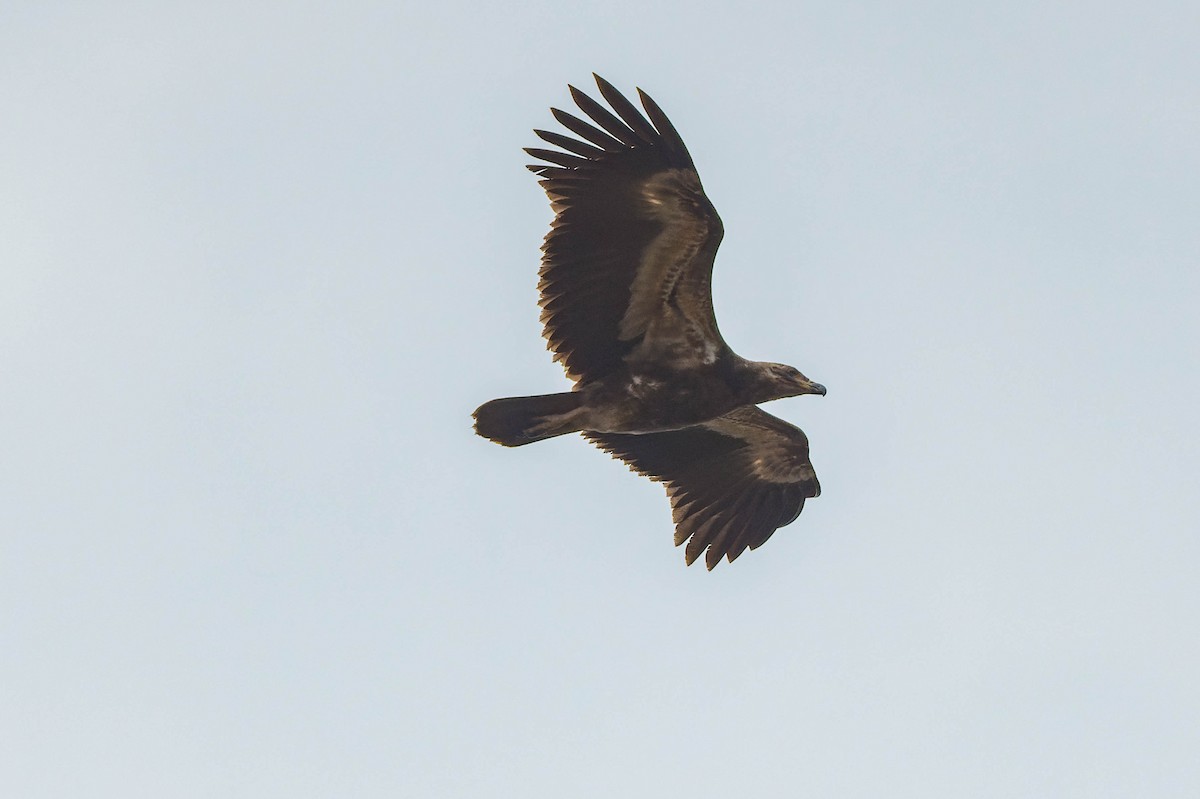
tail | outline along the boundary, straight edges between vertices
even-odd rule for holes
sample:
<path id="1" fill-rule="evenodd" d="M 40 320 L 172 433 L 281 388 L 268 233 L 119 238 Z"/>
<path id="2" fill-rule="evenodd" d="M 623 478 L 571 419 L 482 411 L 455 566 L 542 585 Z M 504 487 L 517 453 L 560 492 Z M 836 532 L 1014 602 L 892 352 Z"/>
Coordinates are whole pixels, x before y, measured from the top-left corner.
<path id="1" fill-rule="evenodd" d="M 514 447 L 580 430 L 578 410 L 582 407 L 579 394 L 572 392 L 526 397 L 501 398 L 482 404 L 473 414 L 477 434 L 505 446 Z"/>

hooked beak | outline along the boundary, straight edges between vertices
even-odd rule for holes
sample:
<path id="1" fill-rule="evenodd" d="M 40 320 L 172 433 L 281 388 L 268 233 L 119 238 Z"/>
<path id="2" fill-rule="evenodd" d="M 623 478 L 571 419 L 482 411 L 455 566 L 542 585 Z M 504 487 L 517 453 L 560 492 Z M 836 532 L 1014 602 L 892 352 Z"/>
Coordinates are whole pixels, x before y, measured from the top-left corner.
<path id="1" fill-rule="evenodd" d="M 805 379 L 802 383 L 803 393 L 810 394 L 814 394 L 824 396 L 826 395 L 826 389 L 824 385 Z"/>

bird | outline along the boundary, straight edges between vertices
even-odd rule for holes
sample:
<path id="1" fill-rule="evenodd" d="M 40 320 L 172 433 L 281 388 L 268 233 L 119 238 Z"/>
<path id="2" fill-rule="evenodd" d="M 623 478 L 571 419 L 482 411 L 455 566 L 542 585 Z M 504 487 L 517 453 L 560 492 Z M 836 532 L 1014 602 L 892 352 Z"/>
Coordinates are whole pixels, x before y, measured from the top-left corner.
<path id="1" fill-rule="evenodd" d="M 746 360 L 734 352 L 720 334 L 713 309 L 711 274 L 724 229 L 680 134 L 651 96 L 637 88 L 644 114 L 609 82 L 593 73 L 600 95 L 611 111 L 583 91 L 568 85 L 572 99 L 588 120 L 554 107 L 550 113 L 573 136 L 535 128 L 534 134 L 557 149 L 525 148 L 555 215 L 543 244 L 538 288 L 544 339 L 574 385 L 569 392 L 502 398 L 483 403 L 473 414 L 475 433 L 500 445 L 515 447 L 576 432 L 638 473 L 664 485 L 672 508 L 676 547 L 684 543 L 687 566 L 704 554 L 708 570 L 766 542 L 777 529 L 796 520 L 806 501 L 821 494 L 806 436 L 799 428 L 758 408 L 759 403 L 805 394 L 826 395 L 826 388 L 787 364 Z"/>

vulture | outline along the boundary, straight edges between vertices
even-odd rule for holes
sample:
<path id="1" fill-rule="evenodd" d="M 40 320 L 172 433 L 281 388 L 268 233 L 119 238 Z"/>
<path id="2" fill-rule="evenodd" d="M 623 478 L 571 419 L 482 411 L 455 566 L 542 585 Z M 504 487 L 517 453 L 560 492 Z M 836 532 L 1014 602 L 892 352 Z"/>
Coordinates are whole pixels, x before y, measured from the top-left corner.
<path id="1" fill-rule="evenodd" d="M 639 89 L 644 114 L 606 80 L 595 75 L 599 93 L 612 110 L 570 85 L 571 97 L 590 122 L 554 107 L 552 114 L 572 135 L 535 129 L 537 137 L 559 149 L 526 148 L 555 216 L 544 242 L 539 285 L 543 335 L 574 386 L 569 392 L 491 400 L 473 412 L 477 434 L 509 448 L 576 432 L 639 473 L 664 484 L 672 507 L 676 546 L 684 543 L 688 566 L 704 553 L 708 569 L 765 543 L 777 529 L 794 521 L 807 501 L 821 493 L 803 431 L 757 407 L 761 402 L 807 394 L 825 395 L 826 389 L 789 365 L 743 359 L 730 348 L 717 328 L 711 293 L 711 274 L 724 228 L 681 137 L 658 105 Z"/>

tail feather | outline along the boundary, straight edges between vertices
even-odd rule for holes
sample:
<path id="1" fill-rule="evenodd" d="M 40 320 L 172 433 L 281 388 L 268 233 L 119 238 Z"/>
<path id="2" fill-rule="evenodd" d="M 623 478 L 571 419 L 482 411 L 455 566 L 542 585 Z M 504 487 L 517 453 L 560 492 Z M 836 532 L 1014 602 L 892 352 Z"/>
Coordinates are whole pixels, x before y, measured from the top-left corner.
<path id="1" fill-rule="evenodd" d="M 476 434 L 505 446 L 514 447 L 580 430 L 576 412 L 582 406 L 579 394 L 572 392 L 560 393 L 527 397 L 516 397 L 496 399 L 483 404 L 473 413 Z"/>

